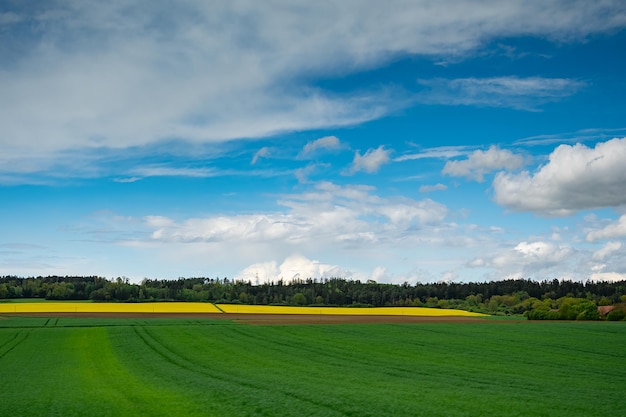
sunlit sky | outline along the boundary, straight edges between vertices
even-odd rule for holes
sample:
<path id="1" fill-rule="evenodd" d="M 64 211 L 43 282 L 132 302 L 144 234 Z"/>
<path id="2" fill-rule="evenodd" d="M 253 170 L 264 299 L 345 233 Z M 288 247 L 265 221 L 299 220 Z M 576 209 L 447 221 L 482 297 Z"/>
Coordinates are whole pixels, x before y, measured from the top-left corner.
<path id="1" fill-rule="evenodd" d="M 183 277 L 224 277 L 262 282 L 280 279 L 337 277 L 384 282 L 488 281 L 510 278 L 593 280 L 626 280 L 626 1 L 611 1 L 221 1 L 142 2 L 120 1 L 8 1 L 0 3 L 0 275 L 71 275 L 164 279 Z"/>

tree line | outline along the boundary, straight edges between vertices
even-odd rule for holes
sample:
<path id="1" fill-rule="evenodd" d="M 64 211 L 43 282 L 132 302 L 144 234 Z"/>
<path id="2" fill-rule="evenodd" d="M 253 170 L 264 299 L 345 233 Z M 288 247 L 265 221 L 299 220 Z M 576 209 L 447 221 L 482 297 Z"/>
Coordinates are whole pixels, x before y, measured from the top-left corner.
<path id="1" fill-rule="evenodd" d="M 181 278 L 174 280 L 144 279 L 140 284 L 132 283 L 126 278 L 108 279 L 96 276 L 62 276 L 30 277 L 2 276 L 0 280 L 0 299 L 27 298 L 44 298 L 50 300 L 86 300 L 120 302 L 189 301 L 275 305 L 312 305 L 378 307 L 383 306 L 419 306 L 439 308 L 453 308 L 492 314 L 524 314 L 530 319 L 583 318 L 589 319 L 596 318 L 597 306 L 616 305 L 618 311 L 626 310 L 626 281 L 610 282 L 606 281 L 586 282 L 551 280 L 536 281 L 528 279 L 514 279 L 486 282 L 455 282 L 390 284 L 339 278 L 294 280 L 289 282 L 281 280 L 257 284 L 248 281 L 223 278 Z"/>

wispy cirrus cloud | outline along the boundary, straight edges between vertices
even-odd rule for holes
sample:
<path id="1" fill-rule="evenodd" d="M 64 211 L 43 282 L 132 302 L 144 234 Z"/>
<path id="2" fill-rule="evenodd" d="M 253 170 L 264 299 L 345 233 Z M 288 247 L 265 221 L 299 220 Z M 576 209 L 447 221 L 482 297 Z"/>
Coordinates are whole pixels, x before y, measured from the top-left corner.
<path id="1" fill-rule="evenodd" d="M 572 132 L 568 132 L 553 134 L 546 134 L 533 136 L 520 139 L 514 142 L 514 145 L 519 146 L 539 146 L 559 144 L 570 143 L 584 143 L 588 141 L 605 141 L 617 137 L 626 136 L 626 128 L 591 128 L 589 129 L 584 129 Z"/>
<path id="2" fill-rule="evenodd" d="M 347 176 L 362 171 L 368 173 L 374 173 L 378 171 L 382 165 L 389 163 L 391 159 L 390 156 L 392 150 L 386 149 L 382 145 L 375 149 L 368 149 L 362 156 L 359 151 L 356 151 L 352 164 L 346 172 Z"/>
<path id="3" fill-rule="evenodd" d="M 160 177 L 177 176 L 186 177 L 205 178 L 220 175 L 218 170 L 211 168 L 185 168 L 160 165 L 153 166 L 145 166 L 133 170 L 133 173 L 142 177 Z"/>
<path id="4" fill-rule="evenodd" d="M 271 149 L 267 147 L 263 147 L 257 151 L 254 155 L 251 161 L 252 165 L 256 164 L 261 158 L 266 158 L 271 155 Z"/>
<path id="5" fill-rule="evenodd" d="M 430 185 L 426 185 L 420 186 L 419 191 L 419 192 L 424 193 L 426 193 L 436 191 L 442 191 L 447 190 L 448 187 L 444 184 L 438 183 L 439 184 Z"/>
<path id="6" fill-rule="evenodd" d="M 126 177 L 114 178 L 113 180 L 114 182 L 123 183 L 133 183 L 141 180 L 143 178 L 141 177 L 134 176 L 132 177 Z"/>
<path id="7" fill-rule="evenodd" d="M 585 86 L 584 82 L 572 79 L 556 78 L 532 77 L 523 78 L 515 76 L 506 77 L 446 79 L 442 78 L 428 79 L 419 79 L 418 83 L 429 90 L 420 94 L 417 99 L 423 103 L 451 105 L 470 105 L 496 107 L 506 107 L 522 110 L 535 111 L 539 110 L 541 104 L 560 99 L 572 95 Z"/>
<path id="8" fill-rule="evenodd" d="M 417 152 L 408 153 L 395 158 L 394 157 L 394 162 L 399 162 L 431 158 L 450 159 L 459 156 L 467 155 L 474 148 L 466 146 L 441 146 L 439 147 L 429 148 L 423 149 Z"/>
<path id="9" fill-rule="evenodd" d="M 326 136 L 307 143 L 303 148 L 298 155 L 298 159 L 307 159 L 313 156 L 322 151 L 336 151 L 341 149 L 342 145 L 339 139 L 335 136 Z"/>

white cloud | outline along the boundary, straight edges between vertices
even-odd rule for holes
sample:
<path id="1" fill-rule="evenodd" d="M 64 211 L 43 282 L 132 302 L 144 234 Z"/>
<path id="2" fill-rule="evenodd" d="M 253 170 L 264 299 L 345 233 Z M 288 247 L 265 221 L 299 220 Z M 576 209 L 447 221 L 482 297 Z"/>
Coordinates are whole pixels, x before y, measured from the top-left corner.
<path id="1" fill-rule="evenodd" d="M 493 182 L 495 202 L 517 211 L 531 211 L 551 215 L 570 215 L 578 210 L 618 206 L 626 204 L 626 171 L 623 166 L 626 159 L 626 138 L 597 143 L 593 149 L 581 144 L 559 146 L 549 155 L 549 162 L 532 174 L 526 171 L 519 174 L 499 172 Z"/>
<path id="2" fill-rule="evenodd" d="M 576 80 L 568 79 L 535 77 L 521 78 L 513 76 L 507 77 L 481 78 L 446 79 L 439 78 L 427 80 L 419 79 L 418 83 L 428 87 L 430 91 L 421 95 L 419 100 L 427 103 L 453 105 L 475 105 L 495 107 L 507 107 L 524 110 L 536 110 L 538 104 L 556 100 L 573 94 L 583 87 L 584 83 Z"/>
<path id="3" fill-rule="evenodd" d="M 299 183 L 303 184 L 312 182 L 308 178 L 319 171 L 322 171 L 330 167 L 332 165 L 325 163 L 311 163 L 302 168 L 296 169 L 294 173 Z"/>
<path id="4" fill-rule="evenodd" d="M 572 247 L 564 245 L 557 245 L 553 243 L 542 241 L 534 241 L 530 242 L 524 241 L 519 243 L 513 248 L 509 248 L 494 256 L 491 260 L 486 262 L 487 265 L 492 267 L 502 275 L 511 278 L 526 278 L 530 277 L 537 279 L 540 277 L 550 276 L 563 277 L 569 274 L 569 262 L 571 262 L 576 252 Z M 480 266 L 477 260 L 473 266 Z"/>
<path id="5" fill-rule="evenodd" d="M 538 242 L 521 242 L 513 249 L 525 259 L 542 262 L 547 261 L 553 262 L 562 260 L 567 255 L 571 252 L 569 248 L 562 248 L 548 242 L 536 241 Z"/>
<path id="6" fill-rule="evenodd" d="M 341 144 L 338 138 L 334 136 L 326 136 L 307 143 L 299 154 L 298 157 L 302 159 L 306 159 L 312 157 L 321 150 L 327 150 L 332 151 L 341 149 Z"/>
<path id="7" fill-rule="evenodd" d="M 258 262 L 248 266 L 236 274 L 235 279 L 246 280 L 255 283 L 254 284 L 274 281 L 279 279 L 280 273 L 276 261 L 269 261 L 265 262 Z"/>
<path id="8" fill-rule="evenodd" d="M 428 148 L 423 150 L 417 153 L 403 155 L 394 159 L 395 162 L 400 162 L 409 160 L 413 160 L 431 158 L 441 158 L 446 159 L 464 155 L 466 156 L 468 147 L 466 146 L 440 146 L 442 147 Z"/>
<path id="9" fill-rule="evenodd" d="M 605 259 L 609 255 L 622 248 L 622 242 L 608 242 L 600 249 L 593 253 L 592 258 L 594 260 L 600 261 Z"/>
<path id="10" fill-rule="evenodd" d="M 621 281 L 626 281 L 626 274 L 614 272 L 600 272 L 596 273 L 592 273 L 590 277 L 591 280 L 596 282 L 601 281 L 614 281 L 612 282 Z"/>
<path id="11" fill-rule="evenodd" d="M 375 149 L 370 149 L 362 156 L 359 151 L 356 151 L 352 164 L 348 172 L 349 174 L 353 174 L 357 172 L 362 171 L 369 173 L 376 173 L 382 165 L 387 164 L 390 160 L 390 150 L 386 149 L 382 145 Z"/>
<path id="12" fill-rule="evenodd" d="M 483 267 L 488 264 L 487 263 L 484 259 L 480 258 L 476 258 L 467 263 L 467 266 L 471 268 L 479 268 Z"/>
<path id="13" fill-rule="evenodd" d="M 592 242 L 597 240 L 617 238 L 626 236 L 626 214 L 621 216 L 618 220 L 600 229 L 593 230 L 587 233 L 586 240 Z"/>
<path id="14" fill-rule="evenodd" d="M 596 281 L 604 281 L 623 280 L 626 276 L 626 260 L 623 255 L 623 250 L 624 244 L 620 241 L 609 241 L 599 248 L 589 254 L 584 263 L 588 268 L 589 274 L 589 279 Z"/>
<path id="15" fill-rule="evenodd" d="M 370 280 L 382 283 L 388 283 L 401 284 L 405 282 L 414 283 L 421 280 L 428 283 L 428 279 L 424 279 L 424 272 L 413 270 L 408 272 L 398 273 L 390 272 L 385 266 L 375 266 L 369 270 L 351 269 L 310 259 L 299 254 L 288 255 L 281 264 L 274 260 L 254 263 L 246 267 L 234 276 L 235 278 L 260 283 L 281 280 L 289 282 L 295 279 L 325 279 L 338 277 L 342 278 L 359 280 L 363 282 Z M 442 279 L 453 280 L 459 278 L 455 272 L 442 272 Z"/>
<path id="16" fill-rule="evenodd" d="M 281 280 L 288 282 L 298 279 L 325 279 L 338 277 L 363 281 L 372 280 L 379 282 L 400 284 L 404 282 L 416 282 L 418 278 L 414 271 L 404 274 L 398 274 L 390 273 L 386 267 L 376 266 L 369 271 L 347 269 L 337 265 L 333 265 L 310 259 L 299 254 L 293 254 L 286 257 L 280 265 L 277 261 L 267 261 L 254 263 L 248 266 L 235 275 L 235 278 L 260 283 Z"/>
<path id="17" fill-rule="evenodd" d="M 124 178 L 117 178 L 113 180 L 114 182 L 123 183 L 133 183 L 141 180 L 143 178 L 139 177 L 126 177 Z"/>
<path id="18" fill-rule="evenodd" d="M 570 143 L 578 143 L 605 141 L 626 134 L 626 128 L 593 128 L 589 129 L 583 129 L 572 132 L 567 132 L 556 134 L 547 134 L 528 137 L 517 140 L 514 144 L 521 146 L 537 146 Z"/>
<path id="19" fill-rule="evenodd" d="M 265 282 L 276 281 L 281 279 L 287 282 L 293 281 L 295 279 L 345 277 L 346 272 L 336 266 L 322 263 L 318 261 L 309 259 L 299 254 L 295 254 L 288 257 L 279 265 L 274 261 L 256 263 L 244 268 L 241 272 L 236 275 L 237 279 L 249 280 L 253 282 L 257 280 L 262 283 Z"/>
<path id="20" fill-rule="evenodd" d="M 211 168 L 183 168 L 155 165 L 157 166 L 147 166 L 136 168 L 131 172 L 142 177 L 156 177 L 179 176 L 203 178 L 216 176 L 218 172 Z"/>
<path id="21" fill-rule="evenodd" d="M 458 272 L 454 271 L 445 271 L 441 276 L 439 282 L 445 283 L 449 283 L 454 281 L 458 279 L 459 277 Z"/>
<path id="22" fill-rule="evenodd" d="M 502 169 L 512 170 L 520 168 L 524 163 L 524 159 L 521 155 L 515 154 L 508 150 L 501 149 L 493 144 L 487 151 L 477 150 L 471 153 L 466 160 L 459 160 L 449 161 L 444 165 L 443 173 L 452 176 L 462 176 L 482 182 L 485 174 Z"/>
<path id="23" fill-rule="evenodd" d="M 219 271 L 239 272 L 237 276 L 253 280 L 258 271 L 260 279 L 280 276 L 291 280 L 298 270 L 301 276 L 338 276 L 370 280 L 376 266 L 385 265 L 388 269 L 381 279 L 387 282 L 415 281 L 415 275 L 401 273 L 410 258 L 408 269 L 412 268 L 416 258 L 428 257 L 427 252 L 434 246 L 440 247 L 452 240 L 456 246 L 464 244 L 465 240 L 456 238 L 455 225 L 444 222 L 448 213 L 446 207 L 429 199 L 415 200 L 403 197 L 378 197 L 374 188 L 367 186 L 341 186 L 330 183 L 317 183 L 304 193 L 284 195 L 277 203 L 277 210 L 235 215 L 220 214 L 179 219 L 168 216 L 148 216 L 141 218 L 119 220 L 114 228 L 107 223 L 95 225 L 94 229 L 111 228 L 113 232 L 96 236 L 143 255 L 145 259 L 156 258 L 171 270 L 162 270 L 163 275 L 196 273 L 204 275 Z M 308 259 L 320 259 L 309 267 L 305 261 L 293 267 L 282 261 L 300 253 Z M 416 256 L 414 250 L 427 247 Z"/>
<path id="24" fill-rule="evenodd" d="M 42 2 L 24 7 L 14 2 L 0 17 L 3 28 L 19 28 L 19 36 L 8 36 L 0 79 L 0 145 L 8 158 L 35 149 L 53 159 L 64 150 L 102 147 L 121 150 L 176 138 L 202 143 L 240 138 L 256 138 L 281 132 L 352 125 L 380 117 L 409 103 L 398 101 L 398 91 L 369 85 L 340 95 L 319 89 L 311 80 L 320 76 L 330 78 L 382 66 L 402 56 L 463 57 L 497 37 L 539 36 L 561 41 L 583 40 L 588 34 L 622 28 L 626 23 L 626 10 L 622 1 L 568 3 L 560 0 L 533 2 L 433 3 L 397 1 L 394 8 L 375 0 L 360 2 L 311 2 L 294 5 L 292 1 L 211 3 L 192 1 L 178 4 L 114 1 Z M 571 93 L 580 84 L 571 80 L 505 77 L 498 79 L 456 81 L 456 89 L 480 104 L 487 99 L 473 90 L 489 89 L 492 97 L 557 97 Z"/>
<path id="25" fill-rule="evenodd" d="M 426 230 L 441 224 L 447 215 L 446 207 L 428 199 L 418 201 L 406 198 L 381 198 L 372 194 L 372 189 L 368 187 L 341 187 L 327 183 L 320 183 L 314 190 L 302 194 L 285 196 L 277 203 L 287 211 L 281 212 L 226 216 L 214 216 L 176 221 L 167 217 L 151 216 L 145 218 L 144 223 L 150 238 L 146 243 L 181 244 L 193 244 L 197 243 L 235 245 L 240 248 L 261 245 L 274 248 L 279 252 L 299 250 L 324 250 L 332 246 L 339 248 L 362 248 L 366 250 L 374 245 L 394 246 L 403 241 L 417 240 L 433 237 Z"/>
<path id="26" fill-rule="evenodd" d="M 438 183 L 439 184 L 431 185 L 426 185 L 420 186 L 419 191 L 420 193 L 424 193 L 436 191 L 440 191 L 447 190 L 448 187 L 444 184 Z"/>
<path id="27" fill-rule="evenodd" d="M 260 158 L 265 158 L 269 156 L 271 152 L 269 148 L 267 147 L 263 147 L 257 151 L 254 155 L 251 161 L 252 165 L 256 164 Z"/>

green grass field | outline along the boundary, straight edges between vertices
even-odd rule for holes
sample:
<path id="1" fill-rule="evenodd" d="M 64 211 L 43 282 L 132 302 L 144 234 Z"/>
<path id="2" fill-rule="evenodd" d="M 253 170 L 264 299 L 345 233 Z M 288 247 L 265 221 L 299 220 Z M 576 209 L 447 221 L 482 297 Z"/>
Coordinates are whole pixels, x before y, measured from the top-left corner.
<path id="1" fill-rule="evenodd" d="M 622 323 L 566 323 L 492 322 L 465 324 L 394 324 L 288 325 L 255 326 L 222 320 L 184 319 L 124 319 L 26 318 L 13 317 L 0 320 L 0 416 L 376 416 L 603 416 L 623 415 L 626 404 L 626 325 Z"/>

